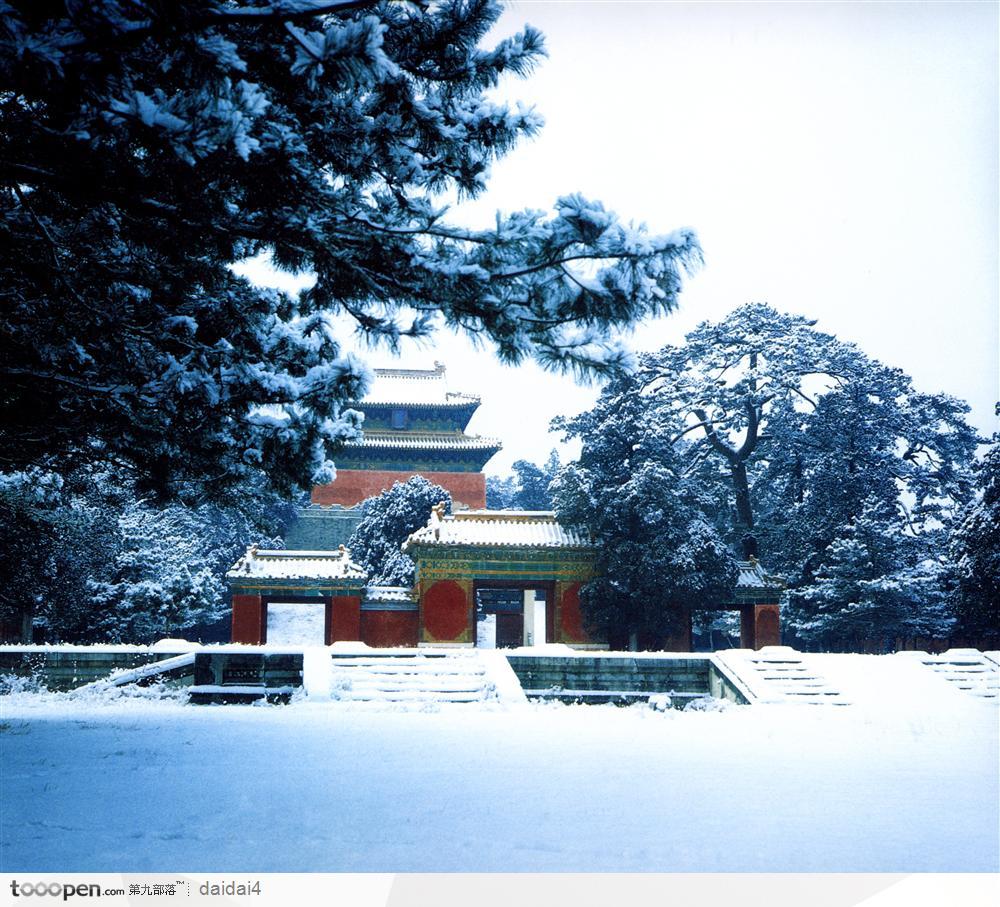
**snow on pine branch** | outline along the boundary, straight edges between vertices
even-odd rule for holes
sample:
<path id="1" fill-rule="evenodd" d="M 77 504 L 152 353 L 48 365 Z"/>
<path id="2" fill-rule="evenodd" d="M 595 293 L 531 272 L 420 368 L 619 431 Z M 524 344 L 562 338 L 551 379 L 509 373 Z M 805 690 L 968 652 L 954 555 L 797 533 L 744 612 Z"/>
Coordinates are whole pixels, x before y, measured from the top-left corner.
<path id="1" fill-rule="evenodd" d="M 354 424 L 342 411 L 364 386 L 360 363 L 342 363 L 342 343 L 332 325 L 346 314 L 365 336 L 397 349 L 403 337 L 425 337 L 439 324 L 467 331 L 511 363 L 533 358 L 548 366 L 593 375 L 620 371 L 628 361 L 615 336 L 638 320 L 674 309 L 684 276 L 701 262 L 693 231 L 657 232 L 629 224 L 581 193 L 559 198 L 552 213 L 529 210 L 499 218 L 495 230 L 476 231 L 448 222 L 440 200 L 481 194 L 492 163 L 543 126 L 531 105 L 500 103 L 485 94 L 505 73 L 526 74 L 546 52 L 542 35 L 530 26 L 492 46 L 480 46 L 503 10 L 495 0 L 444 0 L 438 3 L 232 3 L 209 0 L 95 2 L 39 17 L 28 0 L 2 0 L 0 66 L 6 90 L 0 104 L 1 177 L 19 190 L 0 196 L 7 242 L 0 259 L 17 312 L 2 327 L 5 421 L 20 420 L 2 453 L 14 470 L 71 457 L 115 456 L 146 475 L 150 492 L 169 497 L 194 482 L 222 490 L 263 469 L 282 490 L 300 487 L 327 467 Z M 315 274 L 314 284 L 294 298 L 250 285 L 229 267 L 263 253 L 288 272 Z"/>

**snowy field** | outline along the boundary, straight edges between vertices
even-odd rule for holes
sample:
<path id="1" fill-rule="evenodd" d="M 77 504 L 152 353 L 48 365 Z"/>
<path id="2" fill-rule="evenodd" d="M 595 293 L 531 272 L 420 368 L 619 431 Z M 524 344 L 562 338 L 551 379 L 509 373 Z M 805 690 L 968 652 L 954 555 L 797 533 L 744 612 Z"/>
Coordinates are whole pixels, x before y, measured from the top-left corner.
<path id="1" fill-rule="evenodd" d="M 656 711 L 645 706 L 441 705 L 410 711 L 370 704 L 298 701 L 289 706 L 194 706 L 123 693 L 98 696 L 17 693 L 3 698 L 1 868 L 4 872 L 299 871 L 731 871 L 994 872 L 998 870 L 998 707 L 953 690 L 930 672 L 894 656 L 817 656 L 825 674 L 851 697 L 851 706 L 758 705 L 707 712 Z"/>

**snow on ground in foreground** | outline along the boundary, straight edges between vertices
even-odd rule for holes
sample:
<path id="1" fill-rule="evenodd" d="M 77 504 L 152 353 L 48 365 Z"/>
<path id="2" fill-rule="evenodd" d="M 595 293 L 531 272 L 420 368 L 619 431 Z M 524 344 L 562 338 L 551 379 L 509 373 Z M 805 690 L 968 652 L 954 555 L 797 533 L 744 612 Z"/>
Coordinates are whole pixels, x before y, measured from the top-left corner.
<path id="1" fill-rule="evenodd" d="M 103 697 L 16 693 L 0 702 L 3 721 L 0 838 L 1 871 L 708 871 L 998 871 L 998 715 L 996 705 L 961 694 L 918 664 L 897 656 L 819 656 L 822 672 L 848 692 L 854 705 L 840 708 L 787 705 L 736 707 L 716 712 L 660 712 L 641 706 L 437 706 L 424 711 L 370 708 L 304 698 L 288 706 L 191 706 L 124 692 Z"/>

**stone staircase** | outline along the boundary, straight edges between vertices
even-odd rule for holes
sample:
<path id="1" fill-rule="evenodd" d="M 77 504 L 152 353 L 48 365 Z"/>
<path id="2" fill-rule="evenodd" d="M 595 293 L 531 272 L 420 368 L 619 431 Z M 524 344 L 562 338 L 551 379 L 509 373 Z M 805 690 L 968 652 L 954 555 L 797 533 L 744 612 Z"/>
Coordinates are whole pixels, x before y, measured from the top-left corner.
<path id="1" fill-rule="evenodd" d="M 943 653 L 934 655 L 922 652 L 905 654 L 919 659 L 922 664 L 928 667 L 957 689 L 969 695 L 982 699 L 1000 699 L 1000 654 L 993 652 L 984 652 L 974 649 L 951 649 Z"/>
<path id="2" fill-rule="evenodd" d="M 841 691 L 832 686 L 809 662 L 808 656 L 789 647 L 773 646 L 756 651 L 748 650 L 727 650 L 716 653 L 716 657 L 743 682 L 759 703 L 794 702 L 815 705 L 850 705 Z"/>
<path id="3" fill-rule="evenodd" d="M 331 653 L 330 698 L 338 701 L 394 703 L 477 703 L 501 700 L 497 685 L 493 678 L 493 665 L 480 658 L 475 650 L 403 650 Z"/>

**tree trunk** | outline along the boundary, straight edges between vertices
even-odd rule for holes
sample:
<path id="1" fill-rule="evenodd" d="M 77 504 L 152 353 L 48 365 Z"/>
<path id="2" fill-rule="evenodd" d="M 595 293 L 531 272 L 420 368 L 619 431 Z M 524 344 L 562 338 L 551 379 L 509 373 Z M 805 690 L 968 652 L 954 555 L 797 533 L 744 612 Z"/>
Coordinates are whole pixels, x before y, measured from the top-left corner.
<path id="1" fill-rule="evenodd" d="M 752 399 L 748 398 L 743 402 L 748 418 L 747 434 L 743 444 L 739 448 L 735 448 L 719 437 L 712 427 L 706 410 L 702 408 L 695 409 L 694 413 L 705 426 L 706 436 L 713 449 L 722 454 L 728 462 L 733 482 L 736 505 L 736 518 L 735 529 L 741 543 L 743 558 L 757 557 L 757 543 L 753 533 L 754 523 L 746 464 L 755 451 L 759 439 L 760 413 Z"/>
<path id="2" fill-rule="evenodd" d="M 733 479 L 735 494 L 737 517 L 737 531 L 747 535 L 753 532 L 754 522 L 745 462 L 742 461 L 731 466 L 731 472 Z"/>
<path id="3" fill-rule="evenodd" d="M 745 460 L 731 465 L 730 469 L 733 481 L 736 505 L 736 532 L 741 544 L 742 554 L 744 558 L 756 557 L 758 552 L 756 540 L 753 533 L 754 527 L 754 521 L 746 467 Z"/>

